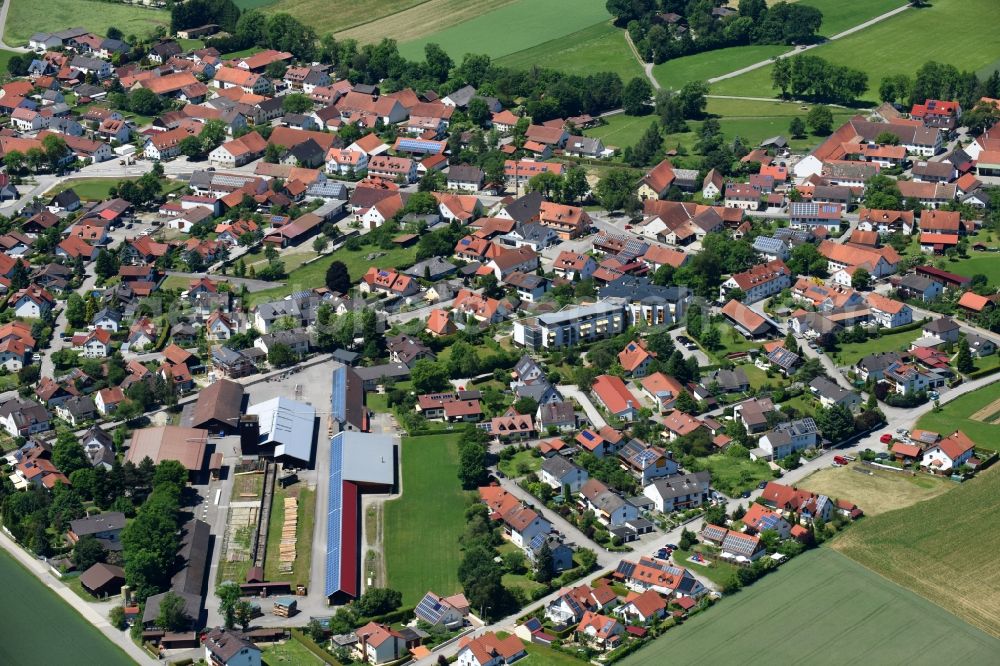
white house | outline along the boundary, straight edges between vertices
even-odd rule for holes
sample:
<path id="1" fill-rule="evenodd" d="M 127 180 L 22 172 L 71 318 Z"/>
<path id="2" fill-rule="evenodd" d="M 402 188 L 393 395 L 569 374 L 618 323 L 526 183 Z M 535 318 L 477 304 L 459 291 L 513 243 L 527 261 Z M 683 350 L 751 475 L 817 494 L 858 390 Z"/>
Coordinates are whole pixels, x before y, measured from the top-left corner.
<path id="1" fill-rule="evenodd" d="M 781 459 L 793 453 L 816 446 L 818 435 L 818 430 L 814 420 L 810 417 L 779 424 L 774 429 L 763 434 L 758 443 L 758 447 L 763 450 L 771 460 Z"/>
<path id="2" fill-rule="evenodd" d="M 545 535 L 551 531 L 551 523 L 533 510 L 524 506 L 520 506 L 507 512 L 503 517 L 506 528 L 509 532 L 511 542 L 523 549 L 527 547 L 533 538 L 540 534 Z"/>
<path id="3" fill-rule="evenodd" d="M 913 323 L 913 312 L 911 307 L 904 303 L 873 292 L 868 295 L 867 299 L 871 318 L 882 328 L 894 328 Z"/>
<path id="4" fill-rule="evenodd" d="M 708 498 L 710 482 L 710 472 L 702 471 L 690 474 L 675 475 L 655 480 L 643 489 L 643 495 L 653 501 L 655 509 L 663 513 L 667 513 L 701 506 Z"/>
<path id="5" fill-rule="evenodd" d="M 261 650 L 251 641 L 243 635 L 232 630 L 216 628 L 207 633 L 204 639 L 206 663 L 218 666 L 261 666 Z"/>
<path id="6" fill-rule="evenodd" d="M 541 467 L 540 474 L 541 480 L 549 485 L 554 490 L 560 493 L 565 486 L 569 486 L 570 491 L 574 493 L 579 492 L 584 483 L 588 480 L 589 475 L 586 470 L 575 465 L 561 455 L 557 455 L 544 461 Z"/>
<path id="7" fill-rule="evenodd" d="M 936 444 L 925 450 L 921 459 L 921 466 L 926 467 L 932 471 L 943 472 L 955 469 L 965 464 L 974 455 L 974 444 L 965 434 L 958 430 Z"/>

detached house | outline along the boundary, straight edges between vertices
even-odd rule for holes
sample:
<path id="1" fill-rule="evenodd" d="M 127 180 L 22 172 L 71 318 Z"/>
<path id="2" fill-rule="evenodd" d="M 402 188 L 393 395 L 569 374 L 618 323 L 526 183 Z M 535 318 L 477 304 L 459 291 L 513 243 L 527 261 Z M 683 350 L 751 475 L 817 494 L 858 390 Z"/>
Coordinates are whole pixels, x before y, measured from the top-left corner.
<path id="1" fill-rule="evenodd" d="M 736 289 L 741 290 L 744 294 L 743 303 L 753 303 L 778 293 L 791 286 L 791 271 L 780 258 L 767 263 L 755 266 L 746 271 L 733 275 L 720 286 L 720 301 L 727 301 L 729 292 Z"/>
<path id="2" fill-rule="evenodd" d="M 974 444 L 965 434 L 957 430 L 950 435 L 941 439 L 935 444 L 924 450 L 920 462 L 921 466 L 935 472 L 948 472 L 966 464 L 974 453 Z"/>

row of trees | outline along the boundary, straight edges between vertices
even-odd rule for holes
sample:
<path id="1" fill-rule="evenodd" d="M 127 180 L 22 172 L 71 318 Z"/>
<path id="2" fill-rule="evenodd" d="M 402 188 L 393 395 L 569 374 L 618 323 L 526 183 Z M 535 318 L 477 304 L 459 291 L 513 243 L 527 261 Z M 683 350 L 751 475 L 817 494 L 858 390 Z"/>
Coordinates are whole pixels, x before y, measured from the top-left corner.
<path id="1" fill-rule="evenodd" d="M 949 100 L 957 100 L 965 111 L 971 110 L 981 97 L 996 98 L 1000 97 L 1000 72 L 994 69 L 989 76 L 983 79 L 978 78 L 974 72 L 960 70 L 953 65 L 940 63 L 935 61 L 927 61 L 912 75 L 901 73 L 887 76 L 882 79 L 879 88 L 879 96 L 882 101 L 902 104 L 908 106 L 924 102 L 928 99 Z"/>
<path id="2" fill-rule="evenodd" d="M 780 89 L 782 97 L 806 98 L 844 104 L 852 102 L 863 94 L 868 88 L 868 76 L 862 71 L 845 66 L 831 63 L 820 57 L 807 54 L 801 54 L 788 58 L 781 58 L 776 60 L 773 66 L 771 75 L 773 86 Z"/>

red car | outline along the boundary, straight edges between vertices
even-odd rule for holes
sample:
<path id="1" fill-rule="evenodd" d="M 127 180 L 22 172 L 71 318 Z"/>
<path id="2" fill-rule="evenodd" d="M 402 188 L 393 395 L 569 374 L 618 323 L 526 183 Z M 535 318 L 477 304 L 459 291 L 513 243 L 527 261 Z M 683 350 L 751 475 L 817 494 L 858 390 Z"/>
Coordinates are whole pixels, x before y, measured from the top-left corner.
<path id="1" fill-rule="evenodd" d="M 892 442 L 893 436 L 889 433 L 884 433 L 880 438 L 880 442 L 884 444 L 888 444 Z"/>

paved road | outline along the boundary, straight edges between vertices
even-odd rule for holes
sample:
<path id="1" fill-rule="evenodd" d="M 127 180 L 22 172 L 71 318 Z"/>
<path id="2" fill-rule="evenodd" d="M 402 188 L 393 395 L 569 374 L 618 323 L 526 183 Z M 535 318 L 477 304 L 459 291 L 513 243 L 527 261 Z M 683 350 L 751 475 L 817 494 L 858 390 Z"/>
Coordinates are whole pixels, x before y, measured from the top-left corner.
<path id="1" fill-rule="evenodd" d="M 23 53 L 31 51 L 28 48 L 11 46 L 7 44 L 3 41 L 3 36 L 5 32 L 5 27 L 9 8 L 13 0 L 4 0 L 3 2 L 2 9 L 0 9 L 0 48 L 5 50 Z"/>
<path id="2" fill-rule="evenodd" d="M 682 355 L 686 359 L 693 356 L 697 359 L 699 366 L 704 367 L 714 364 L 700 348 L 693 350 L 688 350 L 682 343 L 677 340 L 678 336 L 686 334 L 686 328 L 680 328 L 670 331 L 670 336 L 674 343 L 676 348 Z"/>
<path id="3" fill-rule="evenodd" d="M 566 398 L 574 398 L 581 406 L 594 427 L 599 429 L 607 425 L 607 422 L 599 411 L 591 401 L 588 395 L 575 385 L 564 385 L 560 384 L 557 388 L 562 395 Z"/>
<path id="4" fill-rule="evenodd" d="M 53 338 L 48 348 L 41 351 L 40 371 L 42 377 L 54 377 L 54 364 L 51 357 L 55 351 L 71 346 L 70 338 L 60 340 L 58 336 L 60 331 L 65 331 L 68 324 L 65 305 L 62 306 L 57 315 L 53 331 Z M 94 273 L 85 277 L 77 293 L 85 293 L 95 288 L 97 277 Z"/>
<path id="5" fill-rule="evenodd" d="M 133 643 L 128 634 L 112 627 L 106 617 L 100 614 L 95 608 L 96 604 L 89 604 L 79 597 L 51 573 L 47 564 L 35 558 L 16 544 L 14 540 L 5 532 L 0 529 L 0 545 L 34 575 L 109 639 L 125 651 L 128 656 L 140 664 L 149 664 L 157 662 Z M 101 603 L 101 608 L 109 605 Z"/>
<path id="6" fill-rule="evenodd" d="M 860 24 L 839 33 L 822 42 L 814 44 L 801 46 L 776 57 L 758 62 L 726 74 L 708 79 L 709 84 L 723 80 L 736 77 L 748 72 L 767 66 L 775 60 L 791 57 L 805 52 L 827 43 L 848 36 L 896 15 L 908 9 L 911 5 L 907 4 Z"/>
<path id="7" fill-rule="evenodd" d="M 645 62 L 640 55 L 637 50 L 628 31 L 629 30 L 624 30 L 625 39 L 633 55 L 643 69 L 645 75 L 655 90 L 659 90 L 661 86 L 653 74 L 653 70 L 654 64 Z"/>

